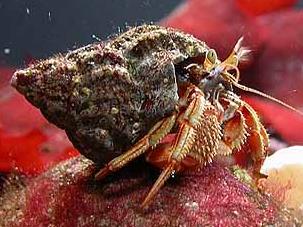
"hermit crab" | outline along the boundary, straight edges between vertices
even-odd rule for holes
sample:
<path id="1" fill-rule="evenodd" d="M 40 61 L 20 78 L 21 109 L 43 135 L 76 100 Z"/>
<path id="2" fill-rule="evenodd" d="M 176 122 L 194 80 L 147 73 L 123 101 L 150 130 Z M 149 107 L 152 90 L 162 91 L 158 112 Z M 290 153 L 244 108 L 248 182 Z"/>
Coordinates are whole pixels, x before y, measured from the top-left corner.
<path id="1" fill-rule="evenodd" d="M 251 169 L 254 177 L 260 178 L 259 170 L 267 154 L 269 141 L 268 136 L 254 109 L 237 95 L 234 90 L 236 88 L 262 95 L 287 106 L 279 101 L 260 92 L 239 84 L 239 74 L 238 65 L 245 57 L 250 52 L 241 46 L 242 37 L 236 44 L 228 58 L 222 62 L 218 59 L 215 51 L 207 46 L 206 43 L 180 31 L 155 25 L 142 25 L 103 42 L 94 43 L 76 50 L 40 61 L 16 72 L 12 79 L 12 85 L 34 105 L 38 107 L 48 120 L 66 131 L 67 135 L 79 151 L 98 165 L 106 165 L 95 175 L 95 179 L 101 179 L 123 167 L 139 156 L 146 154 L 146 161 L 163 170 L 141 206 L 147 206 L 172 173 L 190 169 L 195 169 L 212 162 L 216 155 L 229 155 L 244 147 L 252 161 Z M 174 140 L 163 149 L 157 149 L 162 139 L 171 133 L 175 134 Z"/>

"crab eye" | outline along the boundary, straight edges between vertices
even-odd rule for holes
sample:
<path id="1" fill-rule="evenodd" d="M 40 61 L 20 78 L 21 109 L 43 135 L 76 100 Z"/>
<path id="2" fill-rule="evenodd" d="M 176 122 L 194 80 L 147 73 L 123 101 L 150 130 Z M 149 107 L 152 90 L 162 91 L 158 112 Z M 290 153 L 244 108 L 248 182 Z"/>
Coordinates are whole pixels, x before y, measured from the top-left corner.
<path id="1" fill-rule="evenodd" d="M 206 56 L 209 61 L 213 64 L 217 61 L 217 55 L 214 49 L 210 49 L 210 51 L 209 49 Z"/>

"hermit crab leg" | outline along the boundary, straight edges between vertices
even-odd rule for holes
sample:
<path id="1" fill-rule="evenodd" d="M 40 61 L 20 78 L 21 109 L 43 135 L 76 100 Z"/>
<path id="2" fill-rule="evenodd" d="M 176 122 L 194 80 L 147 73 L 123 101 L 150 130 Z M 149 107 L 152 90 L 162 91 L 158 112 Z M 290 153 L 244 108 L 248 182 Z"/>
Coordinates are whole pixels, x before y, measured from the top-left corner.
<path id="1" fill-rule="evenodd" d="M 249 152 L 249 156 L 253 163 L 252 169 L 253 171 L 253 177 L 257 180 L 262 177 L 264 177 L 260 172 L 261 167 L 267 154 L 269 142 L 268 136 L 265 129 L 261 123 L 259 118 L 257 114 L 250 105 L 231 93 L 225 92 L 227 93 L 222 93 L 223 99 L 230 106 L 231 104 L 237 107 L 233 113 L 233 114 L 228 113 L 226 114 L 232 116 L 226 120 L 224 124 L 224 130 L 223 143 L 227 146 L 225 150 L 229 148 L 230 152 L 235 149 L 239 150 L 243 145 Z"/>
<path id="2" fill-rule="evenodd" d="M 176 164 L 176 162 L 174 161 L 170 163 L 169 163 L 167 167 L 163 170 L 161 174 L 158 178 L 156 182 L 154 184 L 151 190 L 150 190 L 148 194 L 145 198 L 141 205 L 141 208 L 147 207 L 155 196 L 159 190 L 164 184 L 166 181 L 171 175 L 174 171 Z"/>
<path id="3" fill-rule="evenodd" d="M 225 150 L 231 151 L 235 149 L 239 150 L 246 140 L 248 135 L 248 128 L 245 117 L 241 110 L 243 108 L 244 102 L 237 96 L 232 93 L 227 92 L 223 92 L 222 94 L 223 98 L 221 99 L 226 102 L 228 107 L 225 111 L 224 116 L 224 123 L 223 136 L 222 141 L 229 147 Z M 228 155 L 231 152 L 227 152 Z"/>
<path id="4" fill-rule="evenodd" d="M 181 162 L 189 152 L 195 140 L 196 132 L 195 128 L 200 124 L 205 108 L 205 104 L 206 100 L 205 100 L 204 96 L 200 90 L 194 87 L 193 90 L 193 98 L 186 110 L 180 121 L 180 124 L 177 135 L 173 144 L 172 148 L 172 152 L 171 159 L 176 161 Z"/>
<path id="5" fill-rule="evenodd" d="M 143 208 L 147 206 L 173 172 L 178 170 L 180 166 L 183 159 L 187 156 L 191 149 L 194 143 L 196 136 L 196 132 L 195 128 L 200 124 L 205 108 L 205 100 L 204 96 L 200 90 L 194 86 L 190 86 L 188 94 L 190 99 L 192 99 L 181 120 L 179 128 L 175 139 L 171 148 L 171 155 L 166 166 L 159 177 L 146 197 L 141 206 Z"/>
<path id="6" fill-rule="evenodd" d="M 146 152 L 149 148 L 157 145 L 162 138 L 168 134 L 174 125 L 176 120 L 177 115 L 176 113 L 171 116 L 166 118 L 165 118 L 157 123 L 148 133 L 146 136 L 145 136 L 139 141 L 129 150 L 123 154 L 117 157 L 111 161 L 95 175 L 95 179 L 99 180 L 103 178 L 109 174 L 110 172 L 114 172 L 118 170 L 124 166 L 137 157 L 141 155 Z"/>
<path id="7" fill-rule="evenodd" d="M 248 113 L 246 115 L 248 116 L 245 116 L 247 124 L 250 129 L 249 135 L 247 139 L 248 140 L 247 142 L 249 147 L 251 151 L 251 157 L 253 161 L 253 174 L 255 179 L 257 180 L 262 177 L 263 177 L 261 173 L 260 172 L 261 167 L 267 155 L 267 152 L 269 144 L 269 140 L 268 135 L 264 127 L 261 123 L 259 119 L 257 114 L 250 105 L 243 101 L 243 108 L 244 106 L 242 113 L 246 109 Z"/>

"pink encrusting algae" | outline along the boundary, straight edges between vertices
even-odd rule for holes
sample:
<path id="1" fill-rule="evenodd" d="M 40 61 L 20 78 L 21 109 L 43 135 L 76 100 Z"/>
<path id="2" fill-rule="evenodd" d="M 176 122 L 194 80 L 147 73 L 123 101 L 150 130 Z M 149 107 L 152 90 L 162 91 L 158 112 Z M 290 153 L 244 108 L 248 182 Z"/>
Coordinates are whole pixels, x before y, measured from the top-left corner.
<path id="1" fill-rule="evenodd" d="M 26 188 L 22 188 L 11 194 L 4 202 L 1 208 L 5 218 L 1 220 L 1 225 L 8 226 L 36 226 L 40 225 L 69 226 L 185 226 L 202 226 L 206 225 L 217 226 L 237 226 L 284 225 L 301 224 L 298 220 L 271 198 L 236 179 L 230 171 L 216 163 L 207 166 L 197 173 L 186 173 L 171 179 L 159 193 L 156 200 L 148 209 L 142 210 L 138 208 L 140 203 L 152 184 L 156 175 L 155 171 L 143 165 L 130 166 L 116 176 L 103 183 L 97 183 L 92 180 L 91 175 L 96 170 L 92 162 L 81 156 L 64 162 L 26 184 Z M 17 212 L 10 212 L 19 207 L 19 216 L 15 217 Z M 24 198 L 19 206 L 13 205 L 21 202 L 14 198 Z"/>

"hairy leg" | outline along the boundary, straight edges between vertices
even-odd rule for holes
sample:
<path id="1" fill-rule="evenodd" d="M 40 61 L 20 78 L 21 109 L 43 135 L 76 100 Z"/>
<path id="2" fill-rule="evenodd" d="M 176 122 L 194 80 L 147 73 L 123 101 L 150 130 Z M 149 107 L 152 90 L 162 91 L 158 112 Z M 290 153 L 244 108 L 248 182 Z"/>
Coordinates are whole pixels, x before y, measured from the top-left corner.
<path id="1" fill-rule="evenodd" d="M 163 186 L 166 180 L 170 177 L 173 172 L 178 171 L 181 167 L 181 162 L 185 159 L 187 155 L 190 151 L 195 141 L 196 137 L 196 128 L 200 123 L 205 109 L 205 105 L 206 101 L 203 94 L 198 88 L 192 86 L 188 88 L 188 99 L 189 103 L 188 107 L 182 117 L 178 119 L 179 126 L 178 131 L 170 148 L 168 148 L 169 156 L 166 164 L 163 168 L 162 172 L 143 202 L 141 206 L 143 208 L 149 205 L 149 204 L 162 186 Z M 153 159 L 148 161 L 153 162 Z"/>
<path id="2" fill-rule="evenodd" d="M 137 157 L 141 155 L 146 152 L 149 148 L 157 145 L 162 138 L 168 134 L 174 125 L 176 120 L 177 115 L 176 113 L 171 116 L 166 118 L 165 118 L 157 123 L 149 132 L 147 132 L 149 133 L 136 143 L 133 147 L 123 154 L 117 157 L 111 161 L 95 175 L 95 179 L 99 180 L 107 176 L 109 173 L 114 172 L 118 170 L 130 162 Z"/>

